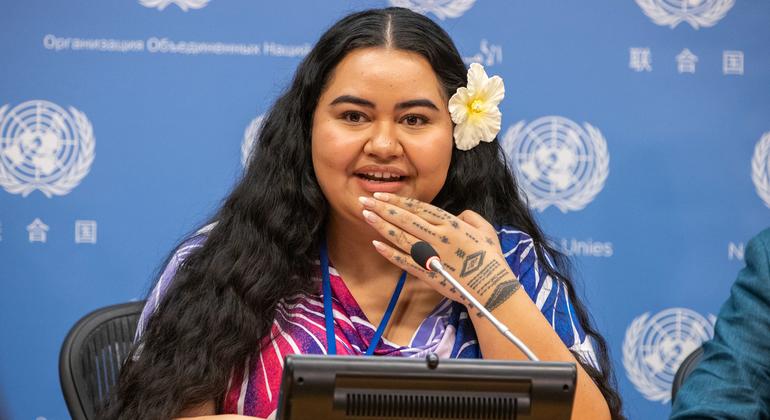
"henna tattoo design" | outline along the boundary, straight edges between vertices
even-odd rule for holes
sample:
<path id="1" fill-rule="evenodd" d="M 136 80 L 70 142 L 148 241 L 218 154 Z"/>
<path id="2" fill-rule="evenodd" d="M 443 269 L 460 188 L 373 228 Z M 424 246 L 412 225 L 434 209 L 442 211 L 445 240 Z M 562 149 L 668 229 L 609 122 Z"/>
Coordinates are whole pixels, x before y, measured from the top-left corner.
<path id="1" fill-rule="evenodd" d="M 437 208 L 435 211 L 431 208 L 426 207 L 419 210 L 422 212 L 428 214 L 442 221 L 451 219 L 453 216 L 449 213 L 443 210 L 444 209 Z"/>
<path id="2" fill-rule="evenodd" d="M 466 237 L 467 237 L 472 240 L 476 243 L 478 244 L 480 242 L 474 236 L 467 232 L 465 232 Z"/>
<path id="3" fill-rule="evenodd" d="M 466 254 L 462 249 L 458 248 L 456 251 L 455 255 L 460 258 L 464 258 L 466 255 Z"/>
<path id="4" fill-rule="evenodd" d="M 450 223 L 451 226 L 455 229 L 459 229 L 459 223 L 457 221 L 453 220 Z"/>
<path id="5" fill-rule="evenodd" d="M 391 229 L 391 230 L 388 231 L 389 236 L 394 237 L 395 235 L 395 231 Z"/>
<path id="6" fill-rule="evenodd" d="M 505 264 L 501 263 L 497 258 L 493 259 L 484 265 L 482 250 L 467 257 L 464 262 L 463 271 L 466 275 L 474 273 L 473 277 L 469 280 L 467 284 L 469 288 L 477 292 L 480 297 L 489 295 L 487 302 L 484 306 L 490 311 L 501 305 L 511 297 L 521 286 L 520 282 L 514 277 L 512 277 Z M 477 313 L 477 316 L 483 317 L 482 313 Z"/>
<path id="7" fill-rule="evenodd" d="M 482 265 L 484 261 L 485 251 L 479 251 L 468 256 L 464 261 L 462 270 L 460 276 L 465 277 L 470 274 L 478 270 Z"/>
<path id="8" fill-rule="evenodd" d="M 494 241 L 490 238 L 489 237 L 485 237 L 485 239 L 486 243 L 490 245 L 494 245 Z"/>
<path id="9" fill-rule="evenodd" d="M 502 304 L 512 296 L 521 286 L 520 282 L 514 279 L 500 283 L 495 289 L 487 302 L 484 306 L 490 312 Z"/>
<path id="10" fill-rule="evenodd" d="M 405 258 L 400 255 L 397 255 L 393 257 L 395 261 L 403 265 L 405 265 L 415 270 L 425 272 L 431 279 L 435 279 L 438 273 L 434 272 L 425 270 L 411 261 Z"/>
<path id="11" fill-rule="evenodd" d="M 457 270 L 451 265 L 444 263 L 443 262 L 443 266 L 447 269 L 452 272 L 456 272 Z"/>
<path id="12" fill-rule="evenodd" d="M 393 209 L 389 209 L 388 211 L 390 215 L 394 215 L 394 216 L 398 214 L 398 212 L 397 211 Z"/>
<path id="13" fill-rule="evenodd" d="M 508 277 L 508 272 L 504 268 L 496 273 L 483 284 L 479 287 L 478 291 L 481 295 L 485 295 L 490 288 L 504 280 Z"/>
<path id="14" fill-rule="evenodd" d="M 449 242 L 450 242 L 448 237 L 444 235 L 443 234 L 440 238 L 441 242 L 445 244 L 449 244 Z"/>
<path id="15" fill-rule="evenodd" d="M 417 222 L 412 222 L 413 225 L 419 229 L 435 237 L 436 236 L 437 236 L 435 232 L 434 232 L 430 229 Z"/>
<path id="16" fill-rule="evenodd" d="M 469 281 L 468 286 L 474 290 L 482 294 L 479 288 L 481 282 L 489 278 L 496 269 L 499 268 L 500 264 L 496 259 L 494 259 L 491 261 Z"/>

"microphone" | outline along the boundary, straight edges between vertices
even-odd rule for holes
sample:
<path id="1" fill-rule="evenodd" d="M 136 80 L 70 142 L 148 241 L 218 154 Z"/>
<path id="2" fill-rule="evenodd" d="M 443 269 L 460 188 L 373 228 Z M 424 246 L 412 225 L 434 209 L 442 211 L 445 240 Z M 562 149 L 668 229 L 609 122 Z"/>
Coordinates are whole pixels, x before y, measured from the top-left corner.
<path id="1" fill-rule="evenodd" d="M 497 329 L 502 334 L 515 345 L 532 361 L 539 361 L 536 355 L 517 337 L 501 322 L 495 317 L 479 302 L 455 279 L 445 270 L 435 249 L 429 243 L 422 241 L 414 243 L 411 248 L 410 253 L 415 262 L 427 270 L 440 273 L 444 278 L 470 302 L 472 306 L 491 322 Z"/>

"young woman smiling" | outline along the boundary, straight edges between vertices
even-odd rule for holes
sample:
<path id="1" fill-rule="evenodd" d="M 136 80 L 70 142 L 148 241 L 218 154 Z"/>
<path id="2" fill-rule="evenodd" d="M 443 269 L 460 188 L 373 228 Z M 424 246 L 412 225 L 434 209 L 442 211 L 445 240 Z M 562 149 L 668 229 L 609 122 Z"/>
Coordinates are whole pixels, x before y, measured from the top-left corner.
<path id="1" fill-rule="evenodd" d="M 548 244 L 520 196 L 496 138 L 500 125 L 498 103 L 502 98 L 502 79 L 488 77 L 480 66 L 472 65 L 469 73 L 449 36 L 431 20 L 405 9 L 393 8 L 355 13 L 340 20 L 325 33 L 298 68 L 292 84 L 267 115 L 246 174 L 208 225 L 177 248 L 148 300 L 138 331 L 137 347 L 121 373 L 120 382 L 105 414 L 105 418 L 159 418 L 225 415 L 216 418 L 254 416 L 265 419 L 275 414 L 284 355 L 292 353 L 420 357 L 431 352 L 450 358 L 525 359 L 487 320 L 468 310 L 459 294 L 432 274 L 417 267 L 408 255 L 411 244 L 422 239 L 436 248 L 450 271 L 543 360 L 577 362 L 578 376 L 573 419 L 622 418 L 621 402 L 615 390 L 604 340 L 591 325 L 587 311 L 573 293 L 563 257 Z"/>

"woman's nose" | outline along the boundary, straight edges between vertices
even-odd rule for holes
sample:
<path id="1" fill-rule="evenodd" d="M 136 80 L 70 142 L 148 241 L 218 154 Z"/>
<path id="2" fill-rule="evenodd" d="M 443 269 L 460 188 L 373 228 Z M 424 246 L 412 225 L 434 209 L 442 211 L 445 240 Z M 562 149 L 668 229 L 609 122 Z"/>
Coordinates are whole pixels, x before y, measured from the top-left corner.
<path id="1" fill-rule="evenodd" d="M 381 122 L 376 124 L 373 131 L 364 148 L 364 153 L 383 159 L 390 159 L 400 157 L 403 153 L 403 149 L 398 137 L 396 124 L 391 122 Z"/>

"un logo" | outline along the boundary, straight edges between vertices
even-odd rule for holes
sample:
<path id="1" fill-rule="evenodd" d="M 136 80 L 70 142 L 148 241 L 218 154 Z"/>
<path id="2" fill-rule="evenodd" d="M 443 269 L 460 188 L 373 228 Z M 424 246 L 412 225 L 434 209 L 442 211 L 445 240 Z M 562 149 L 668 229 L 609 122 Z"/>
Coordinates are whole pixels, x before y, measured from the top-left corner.
<path id="1" fill-rule="evenodd" d="M 638 391 L 648 400 L 666 403 L 670 400 L 672 382 L 677 370 L 685 358 L 705 341 L 713 338 L 713 326 L 716 320 L 711 314 L 708 320 L 696 312 L 685 308 L 669 308 L 652 316 L 647 312 L 634 319 L 626 332 L 623 344 L 623 363 L 628 377 Z"/>
<path id="2" fill-rule="evenodd" d="M 752 180 L 755 186 L 756 191 L 759 196 L 764 202 L 766 206 L 770 207 L 770 130 L 762 136 L 756 145 L 752 160 Z"/>
<path id="3" fill-rule="evenodd" d="M 204 7 L 208 4 L 210 0 L 139 0 L 139 3 L 144 6 L 150 8 L 156 8 L 161 11 L 171 4 L 175 4 L 182 10 L 186 12 L 190 9 L 200 9 Z"/>
<path id="4" fill-rule="evenodd" d="M 476 0 L 390 0 L 391 6 L 408 8 L 416 12 L 424 15 L 428 13 L 432 13 L 441 20 L 448 18 L 455 18 L 459 17 L 472 7 Z"/>
<path id="5" fill-rule="evenodd" d="M 23 103 L 8 111 L 8 105 L 0 106 L 0 184 L 7 192 L 27 197 L 33 190 L 38 190 L 48 197 L 68 194 L 87 175 L 95 156 L 95 142 L 92 126 L 85 114 L 72 107 L 67 111 L 55 104 L 44 100 L 34 100 Z"/>
<path id="6" fill-rule="evenodd" d="M 255 143 L 258 138 L 265 115 L 259 115 L 251 121 L 245 130 L 241 147 L 241 163 L 244 168 L 248 165 Z"/>
<path id="7" fill-rule="evenodd" d="M 601 191 L 609 173 L 609 157 L 606 141 L 599 130 L 585 122 L 583 128 L 571 120 L 558 116 L 545 116 L 526 125 L 523 120 L 508 129 L 503 137 L 503 147 L 512 165 L 516 177 L 531 207 L 541 212 L 551 205 L 555 206 L 563 212 L 581 210 Z"/>
<path id="8" fill-rule="evenodd" d="M 696 30 L 702 27 L 709 27 L 713 26 L 726 15 L 727 12 L 733 7 L 735 0 L 636 0 L 637 3 L 648 17 L 655 23 L 662 26 L 669 26 L 673 28 L 683 21 L 688 23 Z"/>

